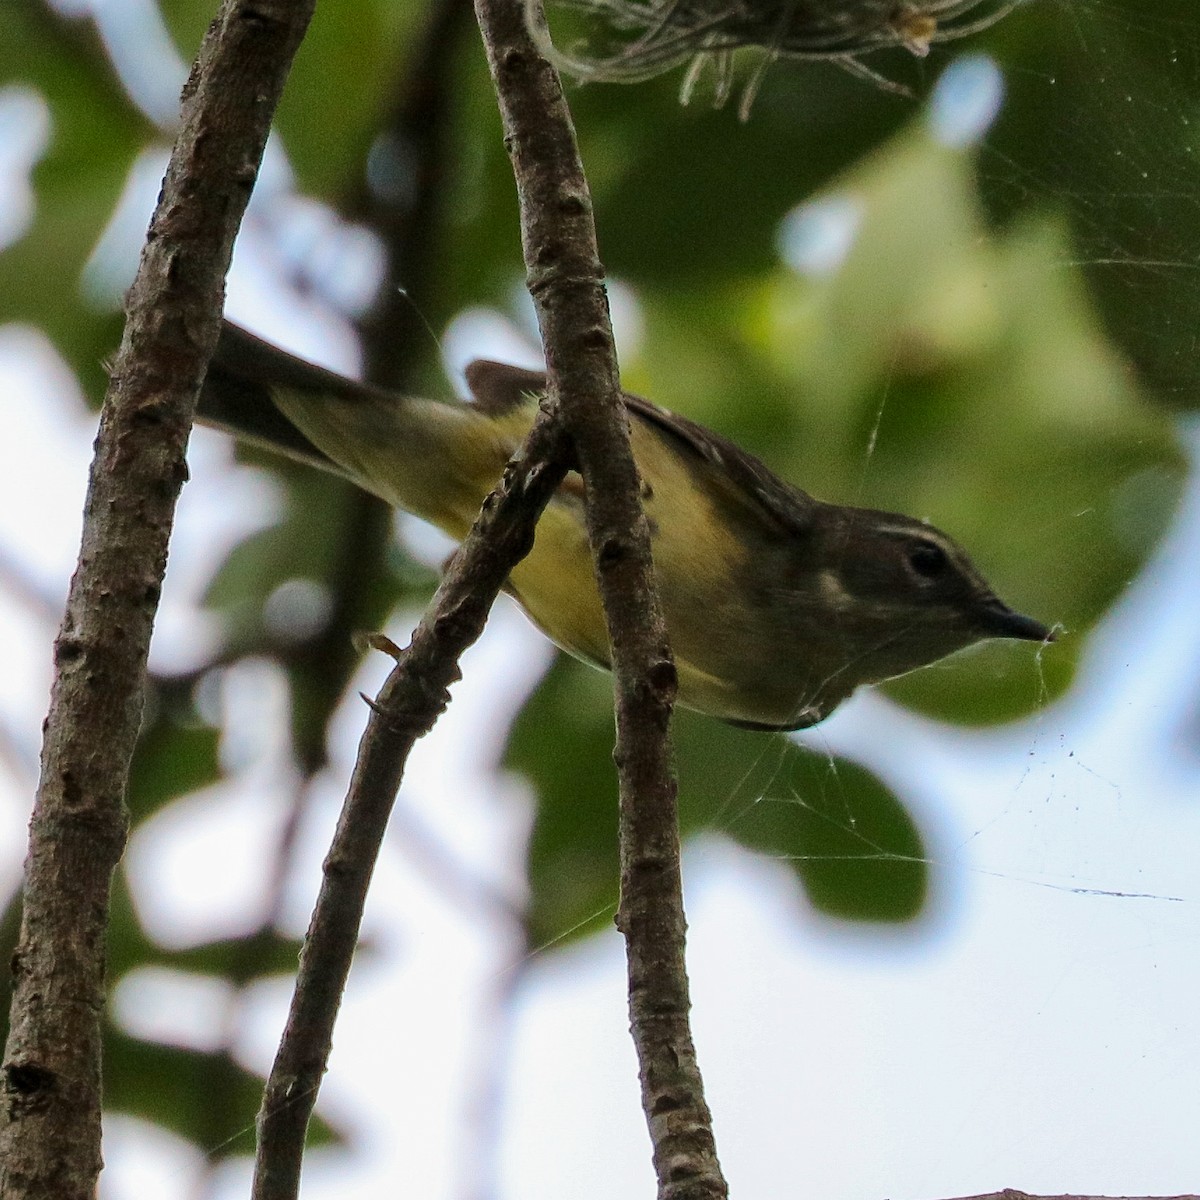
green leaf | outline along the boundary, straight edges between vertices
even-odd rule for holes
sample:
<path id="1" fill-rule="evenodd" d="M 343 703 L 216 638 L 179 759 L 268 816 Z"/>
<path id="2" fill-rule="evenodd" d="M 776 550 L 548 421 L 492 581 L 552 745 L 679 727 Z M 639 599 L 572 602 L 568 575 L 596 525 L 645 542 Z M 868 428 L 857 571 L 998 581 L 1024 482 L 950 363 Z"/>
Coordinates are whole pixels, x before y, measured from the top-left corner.
<path id="1" fill-rule="evenodd" d="M 740 124 L 733 109 L 713 110 L 701 101 L 682 109 L 677 102 L 678 79 L 665 79 L 643 87 L 587 87 L 569 92 L 581 133 L 584 160 L 595 195 L 598 229 L 606 267 L 615 275 L 648 291 L 701 289 L 754 275 L 775 265 L 779 221 L 796 204 L 892 132 L 913 114 L 914 102 L 869 87 L 828 63 L 811 63 L 796 71 L 782 67 L 771 73 L 748 123 Z"/>
<path id="2" fill-rule="evenodd" d="M 1073 246 L 1065 261 L 1080 261 L 1109 333 L 1132 359 L 1158 400 L 1172 407 L 1196 407 L 1199 376 L 1191 333 L 1200 325 L 1200 293 L 1191 282 L 1200 235 L 1195 127 L 1200 117 L 1200 74 L 1196 66 L 1194 0 L 1118 0 L 1089 9 L 1082 24 L 1078 12 L 1059 5 L 1029 4 L 1005 24 L 1005 37 L 996 43 L 1009 83 L 1009 97 L 980 161 L 979 182 L 992 214 L 1006 221 L 1033 206 L 1054 206 L 1070 220 Z"/>
<path id="3" fill-rule="evenodd" d="M 219 977 L 236 984 L 246 984 L 258 979 L 275 975 L 292 975 L 296 972 L 303 941 L 286 937 L 273 930 L 260 929 L 246 936 L 222 939 L 163 953 L 159 964 L 174 969 Z M 361 943 L 355 953 L 361 955 L 365 949 Z"/>
<path id="4" fill-rule="evenodd" d="M 253 1150 L 253 1124 L 264 1081 L 237 1063 L 227 1050 L 199 1050 L 147 1041 L 123 1032 L 107 1021 L 104 1032 L 105 1108 L 137 1115 L 174 1131 L 218 1159 Z M 149 967 L 209 975 L 241 988 L 261 978 L 294 973 L 301 943 L 268 930 L 256 930 L 243 937 L 229 938 L 180 949 L 161 947 L 146 935 L 134 909 L 123 873 L 118 873 L 113 886 L 109 932 L 108 973 L 113 985 L 132 971 Z M 318 1117 L 309 1130 L 310 1145 L 342 1141 L 342 1136 Z"/>
<path id="5" fill-rule="evenodd" d="M 786 860 L 814 906 L 831 915 L 869 921 L 904 921 L 919 914 L 928 885 L 920 834 L 902 805 L 878 779 L 856 764 L 811 754 L 778 736 L 737 730 L 700 715 L 679 711 L 675 723 L 680 821 L 684 836 L 717 831 L 752 849 Z M 599 929 L 613 919 L 618 889 L 616 776 L 612 761 L 611 687 L 599 673 L 562 656 L 513 724 L 505 762 L 529 778 L 538 799 L 528 858 L 530 932 L 534 946 L 556 945 Z"/>
<path id="6" fill-rule="evenodd" d="M 270 468 L 286 487 L 284 515 L 278 524 L 254 534 L 233 549 L 207 591 L 206 603 L 226 615 L 229 647 L 233 653 L 270 653 L 288 672 L 291 691 L 293 735 L 302 771 L 313 772 L 323 764 L 327 725 L 360 658 L 353 641 L 356 633 L 380 629 L 389 611 L 406 600 L 424 601 L 433 589 L 431 575 L 406 557 L 392 541 L 392 515 L 385 505 L 336 477 L 275 458 Z M 295 579 L 318 585 L 328 602 L 328 612 L 315 628 L 291 630 L 268 625 L 264 617 L 266 603 L 279 586 Z"/>
<path id="7" fill-rule="evenodd" d="M 351 181 L 358 182 L 378 126 L 386 117 L 397 79 L 405 79 L 406 54 L 419 33 L 431 6 L 420 4 L 397 4 L 379 0 L 335 0 L 317 7 L 295 59 L 276 116 L 276 126 L 304 192 L 330 200 L 345 194 Z M 212 8 L 189 0 L 164 0 L 161 8 L 185 59 L 194 57 L 212 15 Z"/>
<path id="8" fill-rule="evenodd" d="M 255 929 L 244 935 L 181 948 L 161 946 L 147 935 L 137 914 L 124 873 L 118 872 L 113 885 L 107 962 L 109 978 L 114 982 L 138 968 L 155 967 L 213 975 L 240 987 L 266 977 L 295 973 L 301 943 L 271 930 Z"/>
<path id="9" fill-rule="evenodd" d="M 145 1041 L 120 1030 L 107 1018 L 103 1025 L 105 1110 L 126 1112 L 171 1129 L 217 1159 L 253 1152 L 253 1124 L 264 1081 L 237 1063 L 227 1051 L 203 1051 Z M 270 975 L 294 972 L 300 943 L 268 931 L 179 950 L 167 950 L 149 941 L 138 923 L 121 873 L 114 882 L 107 968 L 111 986 L 131 970 L 151 966 L 209 974 L 242 985 Z M 18 939 L 21 909 L 18 893 L 11 898 L 0 918 L 0 953 L 7 962 Z M 310 1145 L 344 1144 L 345 1136 L 317 1115 L 309 1128 Z M 0 979 L 0 1032 L 6 1035 L 11 997 L 11 977 L 6 971 Z"/>
<path id="10" fill-rule="evenodd" d="M 618 891 L 616 774 L 612 759 L 613 730 L 611 681 L 608 676 L 560 655 L 517 718 L 506 746 L 505 765 L 522 773 L 536 790 L 537 812 L 529 844 L 527 926 L 531 944 L 538 947 L 568 941 L 612 923 Z"/>
<path id="11" fill-rule="evenodd" d="M 915 130 L 897 139 L 837 186 L 860 210 L 860 223 L 852 249 L 841 269 L 829 277 L 805 278 L 781 268 L 695 303 L 647 306 L 647 336 L 631 382 L 661 402 L 726 430 L 791 480 L 825 500 L 901 512 L 930 520 L 957 538 L 1006 601 L 1065 632 L 1061 643 L 1037 654 L 1030 646 L 995 647 L 913 675 L 890 689 L 907 702 L 949 721 L 995 722 L 1028 713 L 1069 686 L 1082 635 L 1108 610 L 1153 550 L 1177 503 L 1186 467 L 1171 419 L 1148 403 L 1103 335 L 1078 274 L 1055 267 L 1070 254 L 1064 225 L 1053 219 L 1029 219 L 990 236 L 978 205 L 970 161 Z"/>
<path id="12" fill-rule="evenodd" d="M 277 114 L 277 127 L 305 191 L 322 196 L 335 196 L 362 172 L 373 129 L 381 117 L 386 93 L 399 67 L 397 47 L 403 44 L 384 18 L 386 10 L 414 13 L 419 6 L 384 5 L 375 0 L 337 0 L 335 4 L 318 6 L 297 56 Z"/>
<path id="13" fill-rule="evenodd" d="M 167 1128 L 197 1145 L 213 1161 L 254 1152 L 255 1123 L 264 1081 L 236 1062 L 229 1051 L 203 1051 L 139 1040 L 109 1027 L 105 1032 L 104 1102 L 106 1110 L 124 1112 Z M 315 1114 L 307 1132 L 309 1146 L 344 1144 L 346 1137 L 321 1117 Z"/>
<path id="14" fill-rule="evenodd" d="M 131 106 L 85 21 L 73 21 L 38 3 L 5 6 L 5 36 L 0 41 L 0 84 L 27 84 L 48 104 L 51 123 L 49 147 L 31 174 L 36 206 L 33 223 L 20 239 L 0 252 L 0 321 L 23 321 L 40 327 L 77 373 L 86 392 L 97 397 L 104 391 L 103 361 L 111 355 L 119 338 L 120 315 L 90 306 L 80 287 L 83 268 L 111 215 L 132 162 L 151 131 L 147 121 Z"/>
<path id="15" fill-rule="evenodd" d="M 681 826 L 686 834 L 718 830 L 746 847 L 788 863 L 813 906 L 827 915 L 862 921 L 896 922 L 914 919 L 923 907 L 929 883 L 921 834 L 901 802 L 868 769 L 844 759 L 814 754 L 779 736 L 734 729 L 697 714 L 680 711 L 674 725 L 679 774 Z"/>
<path id="16" fill-rule="evenodd" d="M 148 687 L 147 710 L 130 772 L 128 802 L 133 824 L 143 821 L 174 799 L 216 782 L 221 776 L 218 754 L 220 731 L 204 723 L 188 702 L 184 703 L 167 688 L 158 687 L 152 679 Z"/>

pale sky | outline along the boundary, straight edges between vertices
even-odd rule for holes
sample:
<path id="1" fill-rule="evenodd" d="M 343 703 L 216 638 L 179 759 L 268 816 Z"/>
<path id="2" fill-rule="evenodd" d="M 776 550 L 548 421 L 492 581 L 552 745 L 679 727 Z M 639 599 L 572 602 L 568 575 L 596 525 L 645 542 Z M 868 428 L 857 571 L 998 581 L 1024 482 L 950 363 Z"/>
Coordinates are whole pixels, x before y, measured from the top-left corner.
<path id="1" fill-rule="evenodd" d="M 737 850 L 717 830 L 688 846 L 685 865 L 696 1035 L 723 1162 L 738 1200 L 800 1195 L 939 1197 L 1016 1187 L 1035 1192 L 1174 1193 L 1195 1190 L 1200 1166 L 1196 999 L 1200 992 L 1200 895 L 1195 866 L 1200 835 L 1195 727 L 1200 658 L 1200 488 L 1194 480 L 1175 525 L 1150 565 L 1088 641 L 1081 674 L 1068 694 L 1026 722 L 982 733 L 943 728 L 864 693 L 804 741 L 872 765 L 908 799 L 930 846 L 934 903 L 917 927 L 878 931 L 834 922 L 809 911 L 785 866 Z M 475 1086 L 469 1066 L 501 1044 L 496 1174 L 499 1200 L 625 1200 L 654 1193 L 625 1008 L 621 946 L 615 931 L 523 963 L 507 1035 L 492 1006 L 515 964 L 504 922 L 453 899 L 393 835 L 383 853 L 365 925 L 374 952 L 354 969 L 321 1107 L 357 1134 L 351 1153 L 314 1155 L 305 1174 L 305 1198 L 460 1200 L 479 1146 L 463 1126 Z M 0 586 L 0 724 L 14 753 L 0 761 L 0 863 L 9 881 L 18 872 L 49 677 L 50 641 L 74 558 L 92 428 L 66 371 L 35 333 L 0 328 L 0 563 L 33 586 L 33 597 Z M 185 944 L 239 931 L 262 888 L 261 867 L 290 794 L 272 721 L 286 701 L 273 668 L 249 665 L 229 673 L 218 700 L 235 731 L 222 749 L 235 783 L 173 805 L 136 834 L 128 854 L 143 920 L 164 943 Z M 529 799 L 520 780 L 493 781 L 485 767 L 497 748 L 479 741 L 505 699 L 531 686 L 549 658 L 544 641 L 504 602 L 468 662 L 448 718 L 417 749 L 400 806 L 476 876 L 517 897 Z M 196 435 L 154 653 L 160 665 L 193 660 L 216 631 L 197 605 L 205 583 L 231 544 L 269 519 L 275 497 L 266 479 L 233 463 L 227 441 L 207 432 Z M 230 308 L 257 328 L 349 370 L 355 363 L 349 330 L 311 297 L 291 297 L 278 285 L 280 245 L 245 238 L 235 267 Z M 227 995 L 207 982 L 160 974 L 124 981 L 112 1001 L 128 1029 L 189 1044 L 216 1045 L 230 1018 Z M 108 1124 L 104 1200 L 191 1197 L 195 1154 L 159 1130 L 120 1118 Z M 335 260 L 351 291 L 370 287 L 372 253 L 327 214 L 291 194 L 286 162 L 275 158 L 259 201 L 262 213 Z M 354 688 L 339 718 L 334 755 L 296 871 L 289 919 L 301 932 L 364 714 Z M 529 360 L 527 332 L 475 311 L 445 334 L 449 369 L 478 354 Z M 281 1024 L 286 985 L 259 987 L 234 1018 L 243 1061 L 265 1071 Z M 235 1163 L 220 1174 L 219 1200 L 246 1195 L 247 1170 Z M 621 336 L 628 347 L 638 339 L 636 298 L 621 292 Z M 358 686 L 372 692 L 386 669 L 368 661 Z M 421 534 L 434 563 L 445 550 L 434 534 Z M 388 630 L 403 643 L 411 613 Z M 145 215 L 132 201 L 130 229 Z"/>

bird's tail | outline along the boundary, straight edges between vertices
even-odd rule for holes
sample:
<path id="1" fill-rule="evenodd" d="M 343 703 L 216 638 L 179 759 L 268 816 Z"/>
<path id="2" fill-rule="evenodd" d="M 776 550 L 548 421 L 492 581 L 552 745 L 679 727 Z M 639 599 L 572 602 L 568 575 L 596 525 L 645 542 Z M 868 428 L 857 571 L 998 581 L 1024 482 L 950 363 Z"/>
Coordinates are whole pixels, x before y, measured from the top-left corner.
<path id="1" fill-rule="evenodd" d="M 272 390 L 291 377 L 294 383 L 312 390 L 345 383 L 340 377 L 297 359 L 226 320 L 198 402 L 196 416 L 199 422 L 225 431 L 251 443 L 325 469 L 339 471 L 339 467 L 302 434 L 273 403 Z"/>
<path id="2" fill-rule="evenodd" d="M 275 451 L 342 474 L 397 507 L 426 518 L 458 538 L 464 534 L 532 419 L 534 404 L 496 414 L 478 406 L 421 399 L 362 384 L 297 358 L 226 322 L 198 402 L 197 419 Z"/>

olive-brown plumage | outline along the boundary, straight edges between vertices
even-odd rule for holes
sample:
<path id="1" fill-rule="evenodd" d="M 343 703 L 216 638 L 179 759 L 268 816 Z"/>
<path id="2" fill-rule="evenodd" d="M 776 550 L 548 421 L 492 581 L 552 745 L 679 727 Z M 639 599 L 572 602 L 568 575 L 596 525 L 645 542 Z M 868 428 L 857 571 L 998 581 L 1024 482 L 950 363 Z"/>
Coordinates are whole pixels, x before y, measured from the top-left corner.
<path id="1" fill-rule="evenodd" d="M 641 475 L 661 596 L 679 672 L 680 703 L 737 724 L 766 729 L 803 728 L 824 718 L 857 687 L 906 673 L 988 637 L 1047 640 L 1049 629 L 1003 605 L 955 541 L 931 526 L 898 514 L 825 503 L 786 483 L 759 461 L 719 435 L 635 396 L 626 396 L 633 452 Z M 476 403 L 443 402 L 407 397 L 351 381 L 303 362 L 227 325 L 199 402 L 200 420 L 345 475 L 391 504 L 429 520 L 460 539 L 531 424 L 545 380 L 541 374 L 491 362 L 473 362 L 466 375 Z M 569 476 L 539 522 L 532 552 L 512 572 L 509 589 L 537 625 L 563 649 L 596 665 L 607 666 L 608 647 L 586 536 L 578 476 Z"/>

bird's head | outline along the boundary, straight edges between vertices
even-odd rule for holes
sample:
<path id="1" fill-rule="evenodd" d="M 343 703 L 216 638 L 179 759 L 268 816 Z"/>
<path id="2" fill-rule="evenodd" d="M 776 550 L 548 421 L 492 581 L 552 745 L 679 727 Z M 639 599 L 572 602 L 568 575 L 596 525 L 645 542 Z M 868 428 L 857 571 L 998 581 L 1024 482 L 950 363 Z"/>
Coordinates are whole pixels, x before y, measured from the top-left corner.
<path id="1" fill-rule="evenodd" d="M 1052 631 L 1038 621 L 1017 612 L 1001 601 L 955 540 L 934 527 L 901 515 L 865 509 L 828 505 L 815 523 L 817 552 L 810 561 L 816 572 L 815 588 L 829 620 L 831 638 L 843 640 L 844 682 L 852 684 L 877 682 L 916 669 L 981 640 L 999 638 L 1044 641 L 1053 640 Z"/>

